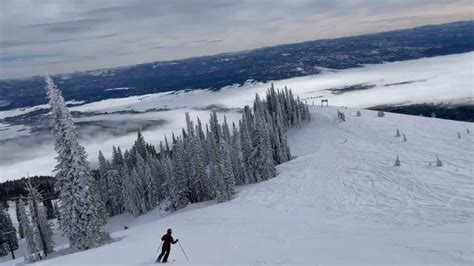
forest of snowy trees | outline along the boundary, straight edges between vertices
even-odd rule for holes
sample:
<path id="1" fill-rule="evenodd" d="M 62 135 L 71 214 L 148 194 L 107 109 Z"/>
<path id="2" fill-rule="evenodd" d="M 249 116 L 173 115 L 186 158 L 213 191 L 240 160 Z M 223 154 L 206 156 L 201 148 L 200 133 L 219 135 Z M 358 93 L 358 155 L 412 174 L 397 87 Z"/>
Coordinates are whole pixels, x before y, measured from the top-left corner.
<path id="1" fill-rule="evenodd" d="M 215 111 L 211 112 L 208 123 L 203 124 L 198 116 L 194 123 L 188 113 L 185 114 L 186 126 L 178 136 L 173 133 L 170 140 L 165 136 L 164 140 L 156 147 L 146 142 L 139 129 L 136 141 L 130 149 L 124 151 L 119 147 L 113 147 L 112 157 L 108 159 L 99 151 L 99 168 L 94 172 L 90 167 L 84 147 L 80 145 L 72 117 L 59 90 L 50 77 L 45 78 L 51 113 L 58 163 L 55 170 L 55 189 L 58 196 L 58 206 L 49 207 L 43 202 L 51 202 L 50 197 L 45 200 L 41 191 L 30 184 L 25 185 L 28 195 L 16 199 L 16 210 L 19 224 L 18 228 L 20 237 L 25 238 L 27 261 L 36 261 L 53 252 L 52 230 L 49 218 L 57 217 L 60 226 L 73 250 L 85 250 L 109 243 L 111 239 L 104 229 L 107 217 L 127 212 L 136 216 L 146 213 L 159 205 L 164 206 L 170 211 L 175 211 L 191 203 L 214 200 L 220 203 L 232 199 L 236 186 L 268 180 L 276 175 L 275 165 L 291 160 L 291 155 L 285 134 L 289 127 L 298 127 L 310 120 L 309 107 L 288 89 L 275 90 L 273 86 L 268 90 L 265 100 L 256 95 L 252 108 L 246 105 L 242 111 L 242 118 L 236 123 L 229 124 L 225 116 L 220 122 Z M 8 251 L 5 238 L 11 237 L 14 245 L 18 247 L 15 229 L 6 210 L 0 210 L 0 232 L 14 232 L 9 235 L 0 235 L 0 255 L 5 255 Z"/>
<path id="2" fill-rule="evenodd" d="M 0 209 L 0 257 L 7 254 L 13 249 L 14 250 L 18 248 L 17 232 L 20 238 L 25 238 L 26 248 L 25 258 L 28 262 L 32 262 L 42 258 L 44 256 L 48 256 L 53 250 L 54 245 L 52 239 L 53 233 L 52 226 L 48 218 L 48 211 L 42 195 L 37 188 L 28 183 L 26 185 L 28 193 L 25 197 L 21 196 L 15 200 L 15 206 L 18 223 L 18 227 L 14 228 L 11 218 L 5 209 Z"/>
<path id="3" fill-rule="evenodd" d="M 308 106 L 293 95 L 292 90 L 275 90 L 272 85 L 263 101 L 257 94 L 252 107 L 244 106 L 242 117 L 238 124 L 229 124 L 224 116 L 223 122 L 219 122 L 215 111 L 211 112 L 209 122 L 204 125 L 198 116 L 195 124 L 186 112 L 186 126 L 178 137 L 174 133 L 169 141 L 165 136 L 165 140 L 156 147 L 146 142 L 140 130 L 138 131 L 137 138 L 132 148 L 123 152 L 120 147 L 113 147 L 112 159 L 108 160 L 99 152 L 99 169 L 97 178 L 102 199 L 110 216 L 126 212 L 138 216 L 154 208 L 160 203 L 165 202 L 168 210 L 173 211 L 184 207 L 188 204 L 215 199 L 219 202 L 230 200 L 236 186 L 264 181 L 275 176 L 275 165 L 291 160 L 291 155 L 285 135 L 287 129 L 310 120 Z"/>

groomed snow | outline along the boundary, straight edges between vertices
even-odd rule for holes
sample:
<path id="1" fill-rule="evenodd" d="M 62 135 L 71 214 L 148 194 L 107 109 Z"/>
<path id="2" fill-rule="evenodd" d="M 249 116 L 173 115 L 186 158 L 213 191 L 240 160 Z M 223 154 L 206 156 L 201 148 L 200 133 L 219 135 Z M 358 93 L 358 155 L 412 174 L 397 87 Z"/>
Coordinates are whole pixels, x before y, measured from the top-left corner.
<path id="1" fill-rule="evenodd" d="M 41 262 L 37 265 L 99 264 L 126 265 L 140 265 L 153 263 L 161 236 L 170 226 L 189 257 L 189 263 L 176 244 L 171 251 L 171 259 L 176 259 L 176 264 L 240 264 L 249 265 L 300 264 L 413 264 L 473 265 L 473 240 L 474 185 L 473 176 L 474 156 L 473 133 L 467 134 L 467 127 L 473 132 L 472 123 L 460 122 L 387 113 L 383 118 L 376 117 L 376 112 L 361 110 L 363 116 L 355 117 L 357 109 L 344 109 L 347 122 L 337 122 L 336 108 L 311 107 L 313 120 L 301 129 L 292 129 L 288 134 L 291 150 L 297 158 L 278 167 L 279 175 L 268 181 L 240 188 L 233 201 L 220 204 L 210 202 L 193 205 L 177 213 L 161 217 L 159 209 L 136 219 L 126 215 L 113 218 L 109 227 L 118 241 L 102 247 Z M 407 142 L 394 136 L 398 127 L 407 136 Z M 428 164 L 436 160 L 437 155 L 443 163 L 442 168 Z M 397 154 L 402 162 L 400 167 L 393 167 Z M 130 226 L 129 230 L 120 230 L 124 224 Z M 461 139 L 456 135 L 460 131 Z"/>

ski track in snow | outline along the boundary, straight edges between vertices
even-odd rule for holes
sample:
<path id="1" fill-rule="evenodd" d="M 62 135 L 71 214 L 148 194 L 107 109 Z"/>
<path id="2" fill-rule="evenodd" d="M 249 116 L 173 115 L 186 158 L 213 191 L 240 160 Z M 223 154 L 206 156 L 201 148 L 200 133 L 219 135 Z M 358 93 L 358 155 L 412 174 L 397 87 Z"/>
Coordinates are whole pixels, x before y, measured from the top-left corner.
<path id="1" fill-rule="evenodd" d="M 405 116 L 389 113 L 390 118 L 380 118 L 368 111 L 362 112 L 370 118 L 351 117 L 347 122 L 338 123 L 334 109 L 317 108 L 318 112 L 314 114 L 315 122 L 301 129 L 293 129 L 290 135 L 290 146 L 298 158 L 280 167 L 282 174 L 279 178 L 268 181 L 277 190 L 264 188 L 242 192 L 239 196 L 241 200 L 285 208 L 289 211 L 296 206 L 313 208 L 325 215 L 336 217 L 344 216 L 352 219 L 369 220 L 386 223 L 421 225 L 435 225 L 472 222 L 474 199 L 472 193 L 474 187 L 472 166 L 474 165 L 474 148 L 470 134 L 459 140 L 456 136 L 457 132 L 451 125 L 465 125 L 458 130 L 465 131 L 471 124 L 442 120 L 446 127 L 431 127 L 441 120 L 427 118 L 415 118 L 416 122 L 423 122 L 403 125 Z M 407 135 L 408 142 L 404 142 L 402 137 L 394 137 L 397 127 Z M 437 155 L 444 162 L 444 167 L 429 166 L 430 161 L 434 164 Z M 400 155 L 401 167 L 393 167 L 397 155 Z M 297 141 L 310 135 L 315 136 L 305 141 Z M 347 109 L 347 116 L 356 111 Z M 298 202 L 287 201 L 291 199 Z"/>
<path id="2" fill-rule="evenodd" d="M 158 209 L 135 219 L 127 215 L 115 217 L 109 226 L 118 242 L 90 250 L 39 262 L 38 265 L 95 264 L 150 265 L 157 257 L 156 248 L 165 229 L 171 226 L 191 259 L 187 262 L 178 245 L 173 246 L 170 258 L 176 260 L 175 264 L 207 264 L 283 265 L 326 263 L 333 264 L 414 264 L 473 265 L 473 237 L 474 186 L 473 175 L 474 155 L 473 134 L 466 134 L 467 127 L 474 131 L 471 123 L 386 113 L 385 117 L 379 119 L 374 111 L 362 110 L 362 117 L 355 117 L 356 109 L 340 109 L 346 113 L 346 122 L 338 122 L 335 107 L 311 107 L 313 121 L 299 129 L 292 129 L 287 133 L 290 147 L 295 159 L 277 167 L 279 175 L 271 180 L 241 187 L 233 200 L 219 204 L 209 202 L 192 205 L 174 214 L 161 217 Z M 442 167 L 428 166 L 437 156 L 444 162 Z M 395 136 L 397 127 L 407 136 L 407 141 Z M 397 154 L 402 162 L 400 167 L 393 166 Z M 122 225 L 130 225 L 130 230 L 119 231 Z M 21 263 L 21 259 L 4 265 Z M 461 132 L 462 138 L 458 139 L 457 132 Z"/>

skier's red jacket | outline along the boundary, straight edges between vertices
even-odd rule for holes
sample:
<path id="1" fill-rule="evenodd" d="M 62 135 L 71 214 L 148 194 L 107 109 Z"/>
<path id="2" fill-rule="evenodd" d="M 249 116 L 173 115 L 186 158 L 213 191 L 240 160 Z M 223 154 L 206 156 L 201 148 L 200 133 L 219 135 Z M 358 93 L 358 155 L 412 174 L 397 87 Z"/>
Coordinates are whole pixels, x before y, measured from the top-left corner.
<path id="1" fill-rule="evenodd" d="M 171 234 L 166 233 L 168 234 L 163 235 L 162 239 L 160 240 L 164 241 L 163 244 L 163 249 L 166 250 L 170 250 L 171 244 L 172 242 L 173 244 L 177 243 L 177 239 L 175 242 L 172 236 L 171 235 Z"/>

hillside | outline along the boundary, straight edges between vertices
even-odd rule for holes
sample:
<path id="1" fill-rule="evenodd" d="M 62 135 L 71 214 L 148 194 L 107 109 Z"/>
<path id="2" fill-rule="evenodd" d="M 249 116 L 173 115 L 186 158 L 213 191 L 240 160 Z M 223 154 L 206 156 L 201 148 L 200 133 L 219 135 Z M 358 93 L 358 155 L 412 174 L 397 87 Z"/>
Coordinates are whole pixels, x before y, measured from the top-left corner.
<path id="1" fill-rule="evenodd" d="M 156 210 L 136 219 L 124 215 L 113 218 L 108 227 L 117 242 L 99 248 L 42 261 L 40 265 L 93 264 L 121 264 L 132 265 L 153 263 L 160 238 L 167 228 L 171 227 L 188 255 L 188 263 L 177 245 L 171 250 L 171 257 L 178 263 L 251 264 L 255 265 L 308 263 L 393 264 L 472 264 L 474 260 L 472 250 L 474 200 L 473 161 L 474 156 L 473 133 L 472 123 L 387 113 L 382 119 L 373 111 L 361 110 L 361 117 L 356 117 L 356 109 L 344 109 L 347 122 L 338 122 L 335 107 L 324 108 L 311 107 L 312 121 L 300 129 L 293 129 L 288 134 L 291 150 L 297 158 L 278 167 L 279 175 L 268 181 L 240 188 L 233 200 L 220 204 L 209 202 L 189 206 L 177 213 L 168 215 Z M 395 136 L 397 128 L 406 135 L 407 141 Z M 437 155 L 444 164 L 440 168 L 434 165 Z M 398 154 L 401 162 L 400 168 L 393 166 Z M 3 264 L 21 263 L 21 259 Z M 130 226 L 130 230 L 122 231 L 124 225 Z"/>

